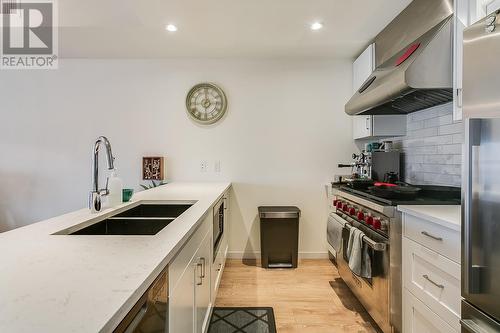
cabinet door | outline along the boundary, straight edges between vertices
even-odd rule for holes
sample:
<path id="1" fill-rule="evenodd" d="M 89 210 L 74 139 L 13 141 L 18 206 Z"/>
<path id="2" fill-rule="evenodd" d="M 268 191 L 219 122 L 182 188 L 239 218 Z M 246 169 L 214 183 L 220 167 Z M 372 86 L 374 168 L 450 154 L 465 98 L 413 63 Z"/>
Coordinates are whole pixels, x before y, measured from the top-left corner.
<path id="1" fill-rule="evenodd" d="M 357 91 L 368 78 L 372 73 L 374 69 L 374 61 L 375 55 L 374 51 L 375 49 L 374 44 L 370 44 L 365 51 L 353 62 L 353 83 L 352 87 L 353 91 L 353 95 Z"/>
<path id="2" fill-rule="evenodd" d="M 386 137 L 405 136 L 407 127 L 407 115 L 373 115 L 371 123 L 371 135 L 375 137 Z"/>
<path id="3" fill-rule="evenodd" d="M 374 44 L 370 44 L 365 50 L 353 63 L 353 82 L 352 89 L 354 95 L 362 85 L 369 77 L 372 73 L 374 69 L 375 49 Z M 372 127 L 372 116 L 353 116 L 353 139 L 359 139 L 369 137 L 372 135 L 371 127 Z"/>
<path id="4" fill-rule="evenodd" d="M 468 26 L 475 23 L 483 18 L 488 14 L 489 14 L 488 9 L 494 8 L 494 0 L 455 0 L 461 3 L 463 2 L 467 2 L 468 8 L 468 20 L 465 26 Z"/>
<path id="5" fill-rule="evenodd" d="M 454 7 L 455 16 L 454 21 L 454 65 L 454 71 L 453 90 L 454 88 L 453 116 L 454 120 L 461 120 L 462 116 L 463 72 L 463 32 L 465 28 L 471 25 L 500 8 L 500 0 L 454 0 Z"/>
<path id="6" fill-rule="evenodd" d="M 212 234 L 208 232 L 194 258 L 197 268 L 195 283 L 195 332 L 200 333 L 205 332 L 208 326 L 211 304 L 211 274 L 212 254 L 211 256 L 212 248 Z"/>
<path id="7" fill-rule="evenodd" d="M 408 333 L 459 333 L 433 312 L 423 303 L 414 296 L 407 290 L 404 290 L 403 297 L 403 332 Z"/>
<path id="8" fill-rule="evenodd" d="M 353 139 L 359 139 L 366 138 L 372 136 L 372 116 L 366 115 L 368 116 L 354 116 L 353 119 Z"/>
<path id="9" fill-rule="evenodd" d="M 178 280 L 178 282 L 174 289 L 172 289 L 169 298 L 169 332 L 195 332 L 195 275 L 197 271 L 197 267 L 192 261 Z"/>
<path id="10" fill-rule="evenodd" d="M 471 0 L 455 0 L 454 5 L 454 13 L 455 11 L 454 24 L 453 49 L 453 90 L 454 94 L 453 103 L 453 116 L 454 120 L 462 120 L 462 99 L 463 89 L 462 84 L 463 62 L 463 31 L 469 24 L 471 19 L 470 16 Z"/>
<path id="11" fill-rule="evenodd" d="M 499 9 L 500 9 L 500 0 L 495 0 L 486 5 L 486 15 L 488 15 Z"/>

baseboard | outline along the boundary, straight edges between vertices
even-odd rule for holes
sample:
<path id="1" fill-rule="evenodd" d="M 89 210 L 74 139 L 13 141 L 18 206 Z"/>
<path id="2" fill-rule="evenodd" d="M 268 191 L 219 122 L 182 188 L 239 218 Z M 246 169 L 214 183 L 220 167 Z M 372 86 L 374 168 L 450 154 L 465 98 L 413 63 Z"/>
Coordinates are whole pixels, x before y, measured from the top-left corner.
<path id="1" fill-rule="evenodd" d="M 328 253 L 327 251 L 323 252 L 299 252 L 299 259 L 327 259 L 329 258 Z"/>
<path id="2" fill-rule="evenodd" d="M 254 252 L 234 251 L 230 251 L 229 249 L 227 256 L 228 259 L 260 259 L 260 252 Z"/>
<path id="3" fill-rule="evenodd" d="M 233 251 L 228 251 L 228 255 L 227 258 L 232 259 L 260 259 L 261 254 L 260 251 L 256 252 Z M 328 253 L 327 251 L 323 252 L 299 252 L 299 259 L 327 259 L 329 258 Z"/>

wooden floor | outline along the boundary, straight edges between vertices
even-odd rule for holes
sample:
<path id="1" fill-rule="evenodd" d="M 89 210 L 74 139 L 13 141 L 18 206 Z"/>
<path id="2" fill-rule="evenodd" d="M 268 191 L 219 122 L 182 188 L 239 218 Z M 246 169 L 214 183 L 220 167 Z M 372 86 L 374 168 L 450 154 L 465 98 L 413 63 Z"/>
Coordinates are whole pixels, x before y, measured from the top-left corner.
<path id="1" fill-rule="evenodd" d="M 278 333 L 324 333 L 347 332 L 380 332 L 376 325 L 339 276 L 336 267 L 328 260 L 302 260 L 297 269 L 271 270 L 262 269 L 253 261 L 243 263 L 239 260 L 228 260 L 223 275 L 216 301 L 216 306 L 269 306 L 274 308 Z"/>

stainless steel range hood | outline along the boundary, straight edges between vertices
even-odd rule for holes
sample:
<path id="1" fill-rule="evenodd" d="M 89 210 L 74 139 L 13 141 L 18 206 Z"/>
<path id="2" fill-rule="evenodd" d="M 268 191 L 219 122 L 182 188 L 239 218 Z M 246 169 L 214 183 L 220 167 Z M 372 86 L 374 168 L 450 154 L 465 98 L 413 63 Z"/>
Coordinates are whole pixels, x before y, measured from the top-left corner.
<path id="1" fill-rule="evenodd" d="M 375 38 L 376 58 L 376 69 L 345 106 L 346 114 L 353 115 L 406 114 L 448 102 L 453 99 L 452 79 L 453 7 L 450 0 L 415 0 Z"/>

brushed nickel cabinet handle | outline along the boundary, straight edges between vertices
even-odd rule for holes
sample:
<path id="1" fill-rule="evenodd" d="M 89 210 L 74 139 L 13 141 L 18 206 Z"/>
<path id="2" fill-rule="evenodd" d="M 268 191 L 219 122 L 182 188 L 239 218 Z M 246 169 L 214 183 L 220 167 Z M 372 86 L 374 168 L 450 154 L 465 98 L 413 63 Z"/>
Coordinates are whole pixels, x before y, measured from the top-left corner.
<path id="1" fill-rule="evenodd" d="M 204 257 L 200 258 L 200 259 L 202 263 L 202 273 L 201 278 L 205 278 L 206 274 L 206 259 Z"/>
<path id="2" fill-rule="evenodd" d="M 435 240 L 442 241 L 443 239 L 443 238 L 436 236 L 433 235 L 425 231 L 422 231 L 421 234 L 431 238 Z"/>
<path id="3" fill-rule="evenodd" d="M 198 279 L 199 277 L 199 282 L 196 282 L 196 286 L 197 284 L 198 286 L 203 284 L 203 279 L 202 274 L 201 272 L 198 276 L 198 267 L 202 267 L 203 266 L 202 263 L 199 262 L 194 265 L 195 267 L 195 278 Z"/>
<path id="4" fill-rule="evenodd" d="M 430 279 L 428 275 L 422 275 L 422 277 L 437 287 L 441 289 L 444 289 L 445 287 L 444 285 L 436 283 L 436 282 L 431 279 Z"/>

